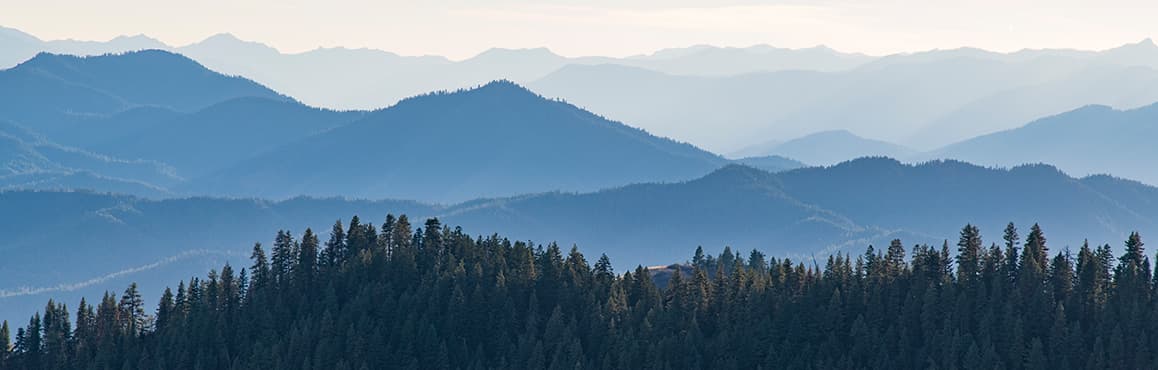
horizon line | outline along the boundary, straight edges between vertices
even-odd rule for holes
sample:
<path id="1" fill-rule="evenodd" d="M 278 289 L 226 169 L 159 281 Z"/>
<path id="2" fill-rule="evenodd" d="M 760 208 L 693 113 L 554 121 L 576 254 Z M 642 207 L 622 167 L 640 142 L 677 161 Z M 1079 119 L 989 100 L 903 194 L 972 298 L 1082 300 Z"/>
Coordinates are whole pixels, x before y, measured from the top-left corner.
<path id="1" fill-rule="evenodd" d="M 671 46 L 622 56 L 608 55 L 568 55 L 559 53 L 546 46 L 516 47 L 493 46 L 464 58 L 455 58 L 438 54 L 405 54 L 380 48 L 347 46 L 343 45 L 331 46 L 320 45 L 315 48 L 297 51 L 287 51 L 264 41 L 244 39 L 228 31 L 214 33 L 196 41 L 184 44 L 171 43 L 144 33 L 118 35 L 104 40 L 94 39 L 64 38 L 46 39 L 21 29 L 0 24 L 0 31 L 13 31 L 30 37 L 41 43 L 63 42 L 94 43 L 106 44 L 121 39 L 131 39 L 142 38 L 159 43 L 170 50 L 185 48 L 202 44 L 214 38 L 225 37 L 243 43 L 252 43 L 271 49 L 281 55 L 298 55 L 323 50 L 356 50 L 381 52 L 408 58 L 441 58 L 451 62 L 461 62 L 473 59 L 494 51 L 524 51 L 543 50 L 552 55 L 570 59 L 595 58 L 624 59 L 652 57 L 665 51 L 684 50 L 703 48 L 742 50 L 765 47 L 779 50 L 796 51 L 823 49 L 839 55 L 875 59 L 897 56 L 914 55 L 933 52 L 972 50 L 1001 55 L 1012 55 L 1025 52 L 1062 51 L 1100 53 L 1131 46 L 1142 45 L 1156 46 L 1152 37 L 1145 37 L 1140 40 L 1124 43 L 1101 49 L 1059 48 L 1043 48 L 1025 47 L 1014 50 L 1003 51 L 968 45 L 912 50 L 881 54 L 842 50 L 823 44 L 797 48 L 775 46 L 769 43 L 761 43 L 744 46 L 695 43 L 684 46 Z"/>

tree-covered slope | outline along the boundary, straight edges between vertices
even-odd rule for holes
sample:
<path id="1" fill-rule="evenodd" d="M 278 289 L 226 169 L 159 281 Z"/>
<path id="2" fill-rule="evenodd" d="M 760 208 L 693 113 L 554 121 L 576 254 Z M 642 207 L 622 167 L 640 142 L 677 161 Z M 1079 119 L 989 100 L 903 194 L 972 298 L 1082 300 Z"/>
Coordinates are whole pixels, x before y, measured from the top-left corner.
<path id="1" fill-rule="evenodd" d="M 254 245 L 247 263 L 223 264 L 200 277 L 170 281 L 156 299 L 144 299 L 142 287 L 132 283 L 119 295 L 110 292 L 80 300 L 74 311 L 61 300 L 51 300 L 26 322 L 0 323 L 0 367 L 24 369 L 141 368 L 192 369 L 202 368 L 413 369 L 499 368 L 560 369 L 688 368 L 692 369 L 815 368 L 918 369 L 930 368 L 1021 369 L 1148 368 L 1154 361 L 1156 286 L 1153 269 L 1139 233 L 1130 233 L 1116 259 L 1109 245 L 1058 251 L 1036 223 L 1021 237 L 1011 223 L 1003 236 L 1006 245 L 986 247 L 981 231 L 969 224 L 954 235 L 956 249 L 892 241 L 884 248 L 828 256 L 824 265 L 725 249 L 717 258 L 697 249 L 688 264 L 617 272 L 607 256 L 587 258 L 579 249 L 517 242 L 496 235 L 482 238 L 432 219 L 420 223 L 389 215 L 380 229 L 363 223 L 336 224 L 328 232 L 278 233 L 270 246 Z"/>

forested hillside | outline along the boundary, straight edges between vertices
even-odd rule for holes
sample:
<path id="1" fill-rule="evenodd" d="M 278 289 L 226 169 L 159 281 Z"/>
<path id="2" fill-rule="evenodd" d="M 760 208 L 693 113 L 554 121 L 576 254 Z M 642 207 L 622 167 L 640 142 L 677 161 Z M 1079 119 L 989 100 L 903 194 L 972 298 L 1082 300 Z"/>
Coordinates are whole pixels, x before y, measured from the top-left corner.
<path id="1" fill-rule="evenodd" d="M 300 232 L 308 226 L 328 224 L 348 214 L 408 213 L 417 218 L 435 217 L 484 235 L 501 232 L 515 240 L 582 246 L 591 253 L 607 253 L 617 268 L 677 262 L 698 246 L 717 250 L 726 246 L 745 251 L 756 249 L 780 258 L 808 259 L 838 252 L 856 252 L 870 244 L 882 245 L 895 238 L 936 245 L 967 222 L 986 230 L 998 230 L 1011 221 L 1021 224 L 1039 222 L 1051 226 L 1053 241 L 1058 248 L 1077 248 L 1085 238 L 1097 244 L 1123 240 L 1133 230 L 1158 230 L 1158 188 L 1105 176 L 1075 179 L 1047 166 L 1030 166 L 1009 170 L 989 169 L 958 162 L 934 162 L 913 167 L 889 159 L 863 159 L 828 168 L 800 169 L 774 174 L 743 166 L 728 166 L 702 178 L 681 183 L 639 184 L 585 194 L 551 193 L 471 201 L 446 207 L 410 201 L 327 198 L 297 198 L 281 201 L 211 198 L 154 199 L 82 192 L 14 191 L 0 194 L 0 234 L 0 254 L 17 263 L 0 264 L 0 320 L 26 317 L 50 296 L 71 301 L 138 281 L 152 302 L 165 283 L 227 262 L 240 263 L 248 253 L 244 245 L 257 241 L 267 242 L 279 228 Z"/>
<path id="2" fill-rule="evenodd" d="M 122 368 L 208 369 L 221 368 L 383 369 L 586 368 L 689 368 L 744 369 L 865 368 L 1056 369 L 1146 368 L 1155 362 L 1158 303 L 1150 260 L 1137 233 L 1131 234 L 1121 255 L 1114 258 L 1110 246 L 1083 246 L 1077 250 L 1050 250 L 1043 230 L 1034 224 L 1023 240 L 1011 223 L 998 243 L 985 244 L 976 226 L 962 228 L 953 255 L 950 246 L 904 245 L 899 239 L 880 249 L 869 247 L 862 255 L 830 255 L 824 266 L 725 250 L 716 258 L 698 249 L 686 267 L 616 273 L 605 255 L 592 264 L 576 249 L 513 242 L 500 236 L 475 237 L 430 218 L 421 225 L 390 215 L 380 227 L 363 223 L 335 224 L 327 237 L 308 229 L 301 236 L 279 231 L 271 249 L 255 244 L 249 268 L 226 266 L 167 288 L 156 306 L 144 303 L 134 283 L 119 297 L 111 293 L 72 306 L 53 301 L 15 332 L 12 351 L 0 352 L 0 367 L 17 369 Z M 14 325 L 5 321 L 0 328 L 0 348 L 7 348 Z M 652 279 L 657 270 L 669 274 L 660 287 Z"/>

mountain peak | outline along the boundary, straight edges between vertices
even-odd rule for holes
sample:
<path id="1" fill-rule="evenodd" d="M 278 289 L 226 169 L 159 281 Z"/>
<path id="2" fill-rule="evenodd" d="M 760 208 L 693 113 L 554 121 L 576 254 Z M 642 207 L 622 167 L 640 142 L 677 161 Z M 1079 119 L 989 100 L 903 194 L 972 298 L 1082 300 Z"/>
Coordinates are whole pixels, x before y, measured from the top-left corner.
<path id="1" fill-rule="evenodd" d="M 201 43 L 214 42 L 244 43 L 247 42 L 240 39 L 231 33 L 223 32 L 212 35 L 201 41 Z"/>
<path id="2" fill-rule="evenodd" d="M 268 45 L 259 42 L 243 40 L 230 33 L 218 33 L 207 38 L 199 42 L 183 47 L 182 49 L 201 49 L 216 50 L 219 52 L 232 54 L 262 52 L 263 53 L 279 53 L 276 49 Z"/>
<path id="3" fill-rule="evenodd" d="M 137 45 L 149 45 L 153 48 L 161 48 L 167 46 L 159 40 L 143 34 L 137 34 L 135 35 L 121 35 L 116 37 L 109 41 L 109 43 L 129 43 Z"/>
<path id="4" fill-rule="evenodd" d="M 832 130 L 829 130 L 817 132 L 804 137 L 845 137 L 850 138 L 863 139 L 863 137 L 857 135 L 850 131 L 846 129 L 836 129 Z"/>
<path id="5" fill-rule="evenodd" d="M 523 48 L 519 49 L 503 48 L 491 48 L 468 60 L 486 60 L 499 59 L 499 61 L 509 61 L 508 58 L 532 58 L 555 59 L 564 59 L 545 47 L 539 47 L 537 48 Z"/>
<path id="6" fill-rule="evenodd" d="M 704 179 L 713 178 L 753 178 L 765 176 L 769 173 L 749 165 L 733 163 L 720 168 L 705 176 Z"/>
<path id="7" fill-rule="evenodd" d="M 244 96 L 257 96 L 275 99 L 288 99 L 279 94 L 247 79 L 228 76 L 211 71 L 199 63 L 183 55 L 163 50 L 149 49 L 138 51 L 84 57 L 43 52 L 11 69 L 16 74 L 36 77 L 44 81 L 54 81 L 68 85 L 68 90 L 79 94 L 98 95 L 111 102 L 107 105 L 93 103 L 86 112 L 95 113 L 107 113 L 111 110 L 118 111 L 132 106 L 151 105 L 163 106 L 178 111 L 195 111 L 228 99 Z M 78 105 L 67 108 L 77 111 Z"/>
<path id="8" fill-rule="evenodd" d="M 1125 44 L 1111 49 L 1106 50 L 1106 52 L 1115 52 L 1119 53 L 1126 52 L 1149 52 L 1158 48 L 1158 47 L 1152 39 L 1148 37 L 1137 42 Z"/>
<path id="9" fill-rule="evenodd" d="M 0 39 L 13 40 L 18 41 L 24 43 L 37 43 L 42 41 L 30 34 L 24 32 L 18 29 L 0 26 Z"/>
<path id="10" fill-rule="evenodd" d="M 537 99 L 543 99 L 543 97 L 521 85 L 510 80 L 504 79 L 494 80 L 480 86 L 449 91 L 441 91 L 419 95 L 404 99 L 394 106 L 404 106 L 412 103 L 432 100 L 428 98 L 449 97 L 493 97 L 503 99 L 519 96 Z"/>
<path id="11" fill-rule="evenodd" d="M 535 94 L 527 88 L 513 81 L 505 79 L 500 79 L 491 81 L 473 90 L 486 91 L 515 91 Z"/>

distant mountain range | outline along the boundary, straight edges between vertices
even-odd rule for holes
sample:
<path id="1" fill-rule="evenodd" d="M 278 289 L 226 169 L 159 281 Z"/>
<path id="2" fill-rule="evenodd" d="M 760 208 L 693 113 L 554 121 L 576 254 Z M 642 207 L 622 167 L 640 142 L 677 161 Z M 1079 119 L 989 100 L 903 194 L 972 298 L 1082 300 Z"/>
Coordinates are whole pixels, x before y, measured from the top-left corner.
<path id="1" fill-rule="evenodd" d="M 1037 120 L 1018 128 L 973 138 L 923 155 L 927 158 L 955 158 L 983 165 L 1007 167 L 1025 163 L 1050 163 L 1071 174 L 1082 176 L 1090 174 L 1110 174 L 1122 176 L 1152 184 L 1158 184 L 1158 173 L 1155 161 L 1158 157 L 1158 147 L 1153 144 L 1158 135 L 1158 104 L 1130 110 L 1118 110 L 1105 106 L 1090 106 Z"/>
<path id="2" fill-rule="evenodd" d="M 313 105 L 342 109 L 375 109 L 391 105 L 404 98 L 437 90 L 453 90 L 475 86 L 499 79 L 527 82 L 540 78 L 566 65 L 620 64 L 675 74 L 719 76 L 761 71 L 802 69 L 832 71 L 851 69 L 874 58 L 860 54 L 843 53 L 823 47 L 803 49 L 785 49 L 762 45 L 744 48 L 718 47 L 705 45 L 661 50 L 649 55 L 639 55 L 623 58 L 597 57 L 562 57 L 544 48 L 524 49 L 491 49 L 469 59 L 457 61 L 438 56 L 404 56 L 385 51 L 368 49 L 324 48 L 289 55 L 264 44 L 241 40 L 229 34 L 218 34 L 196 43 L 183 46 L 171 46 L 145 36 L 122 37 L 106 42 L 44 41 L 15 29 L 0 27 L 0 69 L 12 66 L 41 51 L 81 55 L 95 55 L 147 49 L 163 49 L 186 55 L 213 69 L 227 74 L 245 76 Z"/>
<path id="3" fill-rule="evenodd" d="M 1158 188 L 1105 176 L 1074 179 L 1051 167 L 1038 164 L 1000 171 L 954 161 L 907 165 L 888 159 L 868 158 L 824 168 L 805 168 L 774 174 L 739 165 L 728 166 L 694 181 L 661 184 L 640 184 L 582 194 L 552 193 L 472 201 L 450 206 L 435 206 L 412 202 L 301 198 L 277 202 L 204 198 L 149 200 L 129 196 L 68 192 L 0 192 L 0 209 L 21 211 L 0 213 L 0 232 L 7 236 L 0 249 L 9 259 L 28 262 L 0 265 L 0 274 L 11 277 L 0 288 L 0 315 L 19 313 L 43 306 L 43 295 L 19 293 L 19 288 L 49 288 L 54 296 L 91 295 L 135 281 L 148 285 L 174 281 L 193 271 L 230 261 L 236 266 L 247 266 L 246 256 L 253 241 L 269 241 L 277 228 L 287 227 L 299 234 L 308 225 L 324 235 L 334 220 L 358 213 L 364 222 L 380 223 L 387 212 L 410 214 L 412 224 L 434 215 L 473 234 L 488 235 L 494 232 L 542 243 L 578 244 L 591 254 L 608 253 L 619 270 L 638 264 L 661 264 L 686 260 L 688 251 L 699 245 L 713 251 L 728 245 L 743 252 L 756 248 L 772 255 L 805 259 L 840 251 L 860 253 L 867 244 L 885 245 L 891 238 L 901 238 L 909 245 L 920 243 L 938 244 L 953 237 L 966 222 L 981 226 L 987 242 L 999 241 L 1000 230 L 1010 220 L 1025 228 L 1040 221 L 1054 251 L 1079 246 L 1083 239 L 1118 246 L 1131 230 L 1158 230 Z M 302 177 L 317 168 L 301 168 Z"/>
<path id="4" fill-rule="evenodd" d="M 1037 118 L 1093 104 L 1103 104 L 1121 108 L 1140 107 L 1158 100 L 1158 70 L 1158 48 L 1149 42 L 1095 54 L 1042 52 L 1034 58 L 1018 58 L 1001 54 L 985 54 L 945 51 L 886 57 L 847 71 L 833 72 L 805 71 L 772 71 L 722 77 L 669 75 L 649 69 L 617 65 L 569 65 L 543 78 L 528 83 L 528 87 L 547 96 L 563 97 L 572 103 L 665 136 L 693 142 L 709 150 L 729 153 L 771 140 L 781 140 L 827 130 L 847 130 L 924 151 L 991 132 L 1013 128 Z M 1148 59 L 1116 60 L 1122 49 L 1135 50 Z"/>
<path id="5" fill-rule="evenodd" d="M 687 144 L 673 142 L 532 93 L 512 82 L 492 83 L 476 89 L 423 95 L 379 111 L 336 111 L 309 107 L 250 80 L 218 74 L 181 55 L 152 50 L 94 57 L 41 54 L 0 74 L 0 119 L 8 123 L 6 132 L 26 131 L 37 139 L 24 138 L 8 154 L 34 144 L 10 164 L 24 169 L 10 172 L 0 185 L 6 188 L 66 189 L 83 188 L 155 197 L 197 194 L 283 198 L 301 195 L 322 196 L 339 195 L 446 202 L 549 191 L 590 191 L 640 182 L 688 180 L 731 162 Z M 859 157 L 882 156 L 913 163 L 937 159 L 957 159 L 984 165 L 1008 167 L 1029 163 L 1050 163 L 1073 175 L 1105 173 L 1158 184 L 1146 160 L 1153 157 L 1144 143 L 1127 144 L 1117 150 L 1084 154 L 1067 148 L 1079 148 L 1096 138 L 1105 142 L 1153 137 L 1153 106 L 1125 111 L 1095 106 L 1039 120 L 1022 128 L 998 132 L 928 151 L 861 137 L 846 130 L 823 131 L 787 141 L 762 143 L 731 154 L 735 157 L 753 157 L 734 161 L 776 172 L 811 165 L 828 166 Z M 357 170 L 366 158 L 397 158 L 393 165 L 368 174 Z M 303 179 L 294 166 L 304 164 L 333 174 Z M 814 75 L 819 72 L 782 72 L 765 76 Z M 446 147 L 474 153 L 465 159 Z M 688 91 L 675 86 L 653 88 L 665 91 Z M 549 174 L 528 180 L 523 173 Z M 417 177 L 420 167 L 437 168 Z M 44 159 L 45 151 L 54 151 L 54 159 Z M 349 160 L 331 163 L 336 155 Z M 61 163 L 63 158 L 88 160 Z"/>
<path id="6" fill-rule="evenodd" d="M 112 115 L 137 107 L 161 107 L 180 112 L 192 112 L 226 100 L 241 97 L 260 97 L 287 101 L 291 99 L 243 78 L 225 76 L 208 70 L 192 60 L 179 55 L 157 50 L 148 50 L 115 55 L 83 57 L 42 53 L 10 69 L 0 70 L 0 118 L 14 121 L 28 128 L 51 135 L 55 132 L 72 130 L 75 123 L 91 118 Z"/>
<path id="7" fill-rule="evenodd" d="M 644 131 L 607 120 L 562 102 L 548 100 L 510 82 L 498 81 L 476 89 L 414 97 L 352 123 L 273 150 L 202 179 L 192 181 L 188 188 L 195 193 L 253 196 L 278 199 L 300 195 L 342 195 L 369 199 L 394 198 L 457 202 L 485 196 L 507 196 L 552 190 L 589 191 L 641 182 L 687 180 L 707 173 L 727 163 L 723 158 L 689 145 L 650 135 Z"/>
<path id="8" fill-rule="evenodd" d="M 106 42 L 44 41 L 11 28 L 0 30 L 0 60 L 13 64 L 42 50 L 83 54 L 157 48 L 183 53 L 220 73 L 245 76 L 311 105 L 340 109 L 380 109 L 407 97 L 439 90 L 458 90 L 505 78 L 524 85 L 545 96 L 562 98 L 575 105 L 663 136 L 692 143 L 711 151 L 729 153 L 764 142 L 832 130 L 847 130 L 921 151 L 931 150 L 976 136 L 1014 128 L 1033 119 L 1097 103 L 1125 110 L 1158 102 L 1158 49 L 1150 39 L 1105 51 L 1037 50 L 1001 53 L 965 48 L 874 57 L 838 52 L 822 47 L 790 50 L 764 46 L 741 48 L 695 46 L 624 58 L 559 56 L 545 49 L 493 49 L 459 62 L 436 56 L 403 56 L 380 50 L 329 48 L 288 55 L 266 45 L 221 34 L 191 45 L 173 47 L 143 36 L 124 37 Z"/>
<path id="9" fill-rule="evenodd" d="M 921 152 L 890 143 L 866 139 L 846 131 L 823 132 L 780 143 L 775 142 L 753 147 L 732 155 L 775 155 L 793 158 L 813 166 L 830 166 L 850 159 L 869 156 L 884 156 L 911 163 L 919 163 L 932 160 L 955 159 L 984 166 L 1013 167 L 1028 164 L 1050 164 L 1071 175 L 1078 176 L 1109 174 L 1158 185 L 1158 174 L 1153 170 L 1154 159 L 1158 157 L 1158 148 L 1150 144 L 1158 135 L 1158 103 L 1135 109 L 1119 110 L 1107 106 L 1093 105 L 1035 120 L 1021 127 L 972 138 L 934 150 Z"/>
<path id="10" fill-rule="evenodd" d="M 8 121 L 8 134 L 26 130 L 37 139 L 22 139 L 40 152 L 56 150 L 55 159 L 24 153 L 19 174 L 12 170 L 1 185 L 7 188 L 65 189 L 84 188 L 154 197 L 196 194 L 284 198 L 298 195 L 384 197 L 444 202 L 549 191 L 590 191 L 640 182 L 688 180 L 730 162 L 696 147 L 660 138 L 563 103 L 546 99 L 510 82 L 492 83 L 477 89 L 420 96 L 379 111 L 339 111 L 311 108 L 252 81 L 218 74 L 181 55 L 153 50 L 95 57 L 43 54 L 0 73 L 0 119 Z M 999 132 L 927 152 L 885 142 L 863 138 L 845 130 L 823 131 L 787 141 L 755 145 L 732 155 L 747 158 L 735 161 L 775 172 L 810 165 L 832 165 L 857 157 L 882 156 L 909 162 L 950 159 L 1007 167 L 1028 163 L 1049 163 L 1075 175 L 1106 173 L 1158 184 L 1145 162 L 1150 156 L 1141 143 L 1088 155 L 1064 148 L 1081 147 L 1093 137 L 1110 143 L 1120 138 L 1151 138 L 1152 107 L 1121 112 L 1105 107 L 1092 107 L 1040 120 L 1020 129 Z M 396 158 L 392 166 L 368 173 L 356 170 L 371 158 Z M 313 178 L 299 177 L 296 167 L 302 165 L 334 172 Z M 62 163 L 63 153 L 104 159 Z M 450 148 L 471 152 L 471 157 L 455 156 Z M 523 174 L 533 172 L 541 175 L 529 180 Z M 804 76 L 817 72 L 781 72 Z"/>
<path id="11" fill-rule="evenodd" d="M 588 191 L 650 181 L 681 181 L 699 177 L 730 162 L 717 155 L 608 120 L 565 103 L 546 99 L 506 80 L 473 89 L 422 95 L 378 111 L 335 111 L 309 107 L 251 81 L 218 74 L 181 55 L 155 50 L 91 57 L 66 56 L 43 53 L 11 69 L 0 71 L 0 117 L 48 142 L 107 157 L 154 163 L 167 169 L 167 177 L 159 178 L 151 168 L 119 172 L 117 177 L 103 176 L 96 168 L 76 167 L 67 174 L 92 173 L 84 179 L 47 181 L 43 170 L 35 177 L 9 181 L 11 188 L 27 183 L 29 188 L 76 188 L 120 192 L 152 197 L 200 194 L 284 199 L 300 195 L 414 199 L 433 202 L 456 202 L 482 197 L 508 196 L 549 191 Z M 143 187 L 138 191 L 112 180 L 122 180 Z M 786 162 L 779 169 L 796 167 Z"/>
<path id="12" fill-rule="evenodd" d="M 160 162 L 147 160 L 127 160 L 94 153 L 89 151 L 52 142 L 11 122 L 0 121 L 0 190 L 25 189 L 56 190 L 81 189 L 101 189 L 105 191 L 156 197 L 173 195 L 165 189 L 152 184 L 167 184 L 178 180 L 173 168 Z"/>
<path id="13" fill-rule="evenodd" d="M 773 155 L 796 159 L 812 165 L 829 166 L 852 159 L 864 157 L 882 157 L 906 159 L 914 155 L 916 151 L 899 145 L 877 140 L 865 139 L 846 130 L 835 130 L 819 132 L 784 142 L 772 142 L 750 147 L 733 154 L 733 156 L 756 155 Z"/>

